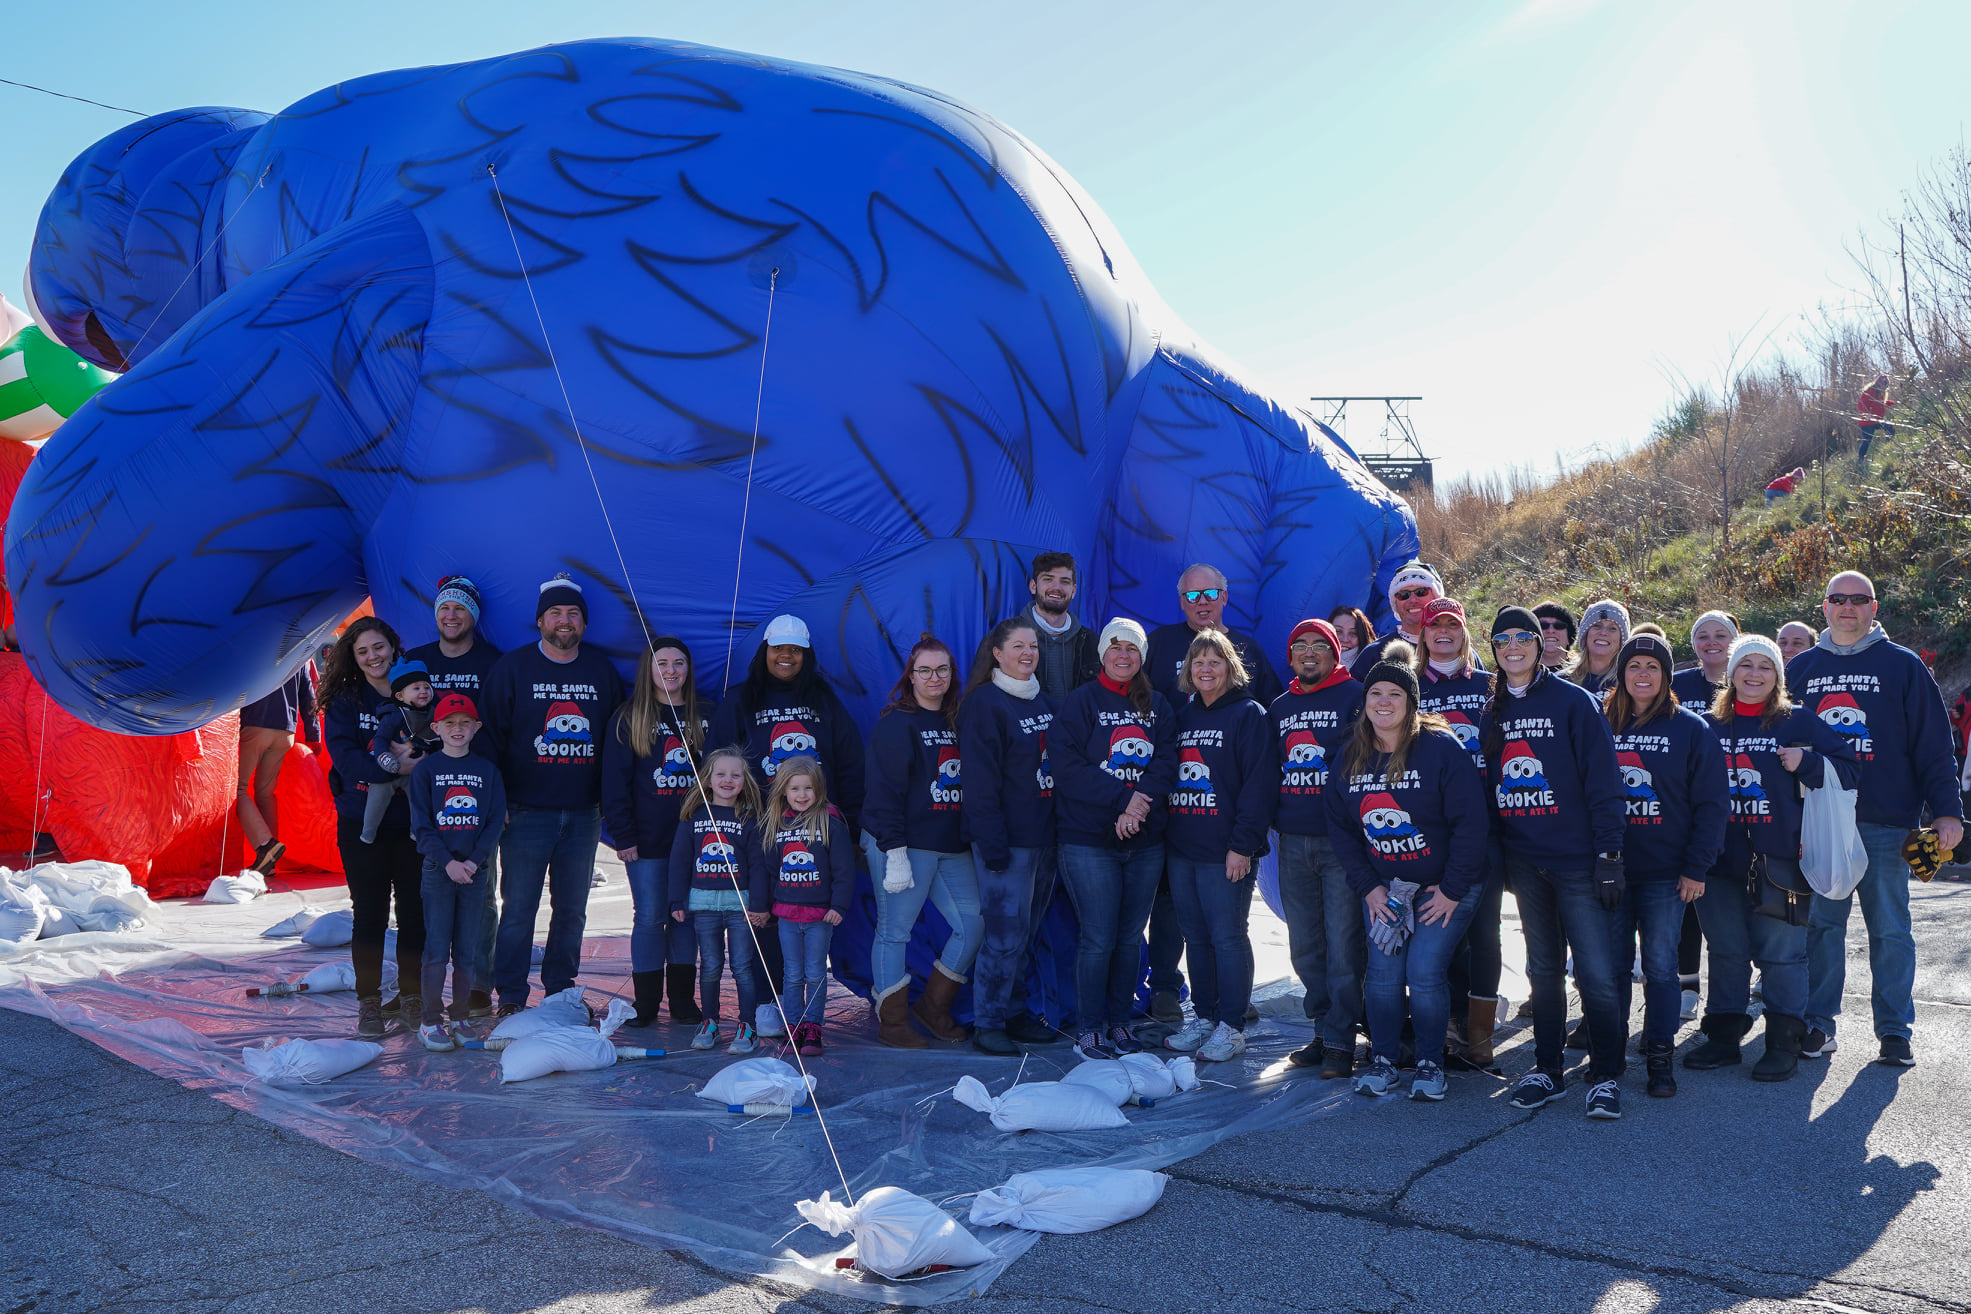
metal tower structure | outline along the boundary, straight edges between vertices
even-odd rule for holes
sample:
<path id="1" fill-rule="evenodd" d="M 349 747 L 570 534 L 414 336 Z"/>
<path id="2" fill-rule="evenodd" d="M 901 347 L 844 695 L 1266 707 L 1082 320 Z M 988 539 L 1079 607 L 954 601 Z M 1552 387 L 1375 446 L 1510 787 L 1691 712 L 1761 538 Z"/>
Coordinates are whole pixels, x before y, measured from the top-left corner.
<path id="1" fill-rule="evenodd" d="M 1340 435 L 1361 458 L 1365 466 L 1388 486 L 1397 490 L 1414 485 L 1428 490 L 1433 484 L 1432 462 L 1420 445 L 1409 410 L 1409 404 L 1423 399 L 1417 396 L 1317 396 L 1309 399 L 1322 407 L 1321 422 Z M 1347 434 L 1347 409 L 1350 403 L 1382 405 L 1381 428 L 1373 440 L 1358 443 Z"/>

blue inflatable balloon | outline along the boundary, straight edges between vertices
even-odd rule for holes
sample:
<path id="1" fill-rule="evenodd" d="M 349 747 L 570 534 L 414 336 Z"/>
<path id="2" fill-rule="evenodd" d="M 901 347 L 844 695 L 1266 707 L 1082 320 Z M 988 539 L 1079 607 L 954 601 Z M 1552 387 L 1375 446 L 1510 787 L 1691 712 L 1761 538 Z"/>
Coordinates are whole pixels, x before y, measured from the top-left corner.
<path id="1" fill-rule="evenodd" d="M 41 683 L 76 716 L 121 732 L 188 730 L 277 686 L 365 595 L 414 642 L 428 637 L 436 580 L 463 571 L 483 590 L 485 632 L 502 647 L 530 640 L 538 582 L 564 570 L 588 586 L 592 640 L 629 666 L 649 625 L 687 638 L 716 689 L 730 652 L 742 671 L 766 618 L 791 611 L 808 619 L 821 667 L 867 724 L 921 630 L 969 654 L 991 621 L 1026 603 L 1026 564 L 1037 550 L 1067 549 L 1082 563 L 1082 615 L 1175 619 L 1174 579 L 1190 561 L 1213 561 L 1230 577 L 1230 621 L 1278 651 L 1294 621 L 1344 602 L 1381 609 L 1385 581 L 1417 545 L 1409 510 L 1312 419 L 1241 382 L 1166 309 L 1103 214 L 1051 159 L 993 118 L 929 91 L 869 76 L 654 40 L 608 40 L 366 77 L 327 89 L 274 116 L 212 107 L 156 116 L 110 135 L 72 164 L 43 210 L 30 274 L 39 313 L 70 347 L 122 376 L 67 422 L 33 464 L 9 519 L 4 553 L 23 646 Z"/>

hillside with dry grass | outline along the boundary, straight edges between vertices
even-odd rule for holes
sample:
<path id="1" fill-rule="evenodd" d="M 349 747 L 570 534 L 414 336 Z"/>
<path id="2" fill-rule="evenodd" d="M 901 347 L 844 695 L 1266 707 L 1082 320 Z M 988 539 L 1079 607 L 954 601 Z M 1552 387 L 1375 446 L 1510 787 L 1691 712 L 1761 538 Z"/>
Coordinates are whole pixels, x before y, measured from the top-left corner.
<path id="1" fill-rule="evenodd" d="M 1648 439 L 1627 454 L 1596 460 L 1555 478 L 1513 469 L 1445 484 L 1433 498 L 1413 498 L 1424 552 L 1475 617 L 1489 617 L 1500 604 L 1558 598 L 1577 610 L 1600 596 L 1621 599 L 1637 620 L 1655 619 L 1684 650 L 1690 622 L 1707 607 L 1733 611 L 1750 630 L 1770 634 L 1789 619 L 1820 625 L 1819 600 L 1827 577 L 1839 569 L 1862 569 L 1878 584 L 1884 624 L 1899 641 L 1938 653 L 1942 672 L 1971 667 L 1971 343 L 1971 157 L 1960 151 L 1944 161 L 1904 198 L 1904 214 L 1886 242 L 1865 237 L 1852 248 L 1866 304 L 1860 312 L 1821 316 L 1808 337 L 1790 344 L 1736 341 L 1712 379 L 1684 383 Z M 1875 441 L 1865 463 L 1858 459 L 1857 396 L 1879 370 L 1891 375 L 1896 437 Z M 1762 493 L 1768 481 L 1798 466 L 1808 471 L 1800 491 L 1768 508 Z"/>

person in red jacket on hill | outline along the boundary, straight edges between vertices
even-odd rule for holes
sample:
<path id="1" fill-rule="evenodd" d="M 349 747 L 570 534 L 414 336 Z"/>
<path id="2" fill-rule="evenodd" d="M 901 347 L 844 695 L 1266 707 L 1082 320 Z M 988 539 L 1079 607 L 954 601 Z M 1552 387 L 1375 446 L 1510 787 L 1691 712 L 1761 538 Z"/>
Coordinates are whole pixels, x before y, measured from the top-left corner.
<path id="1" fill-rule="evenodd" d="M 1887 373 L 1878 373 L 1872 381 L 1858 396 L 1856 406 L 1856 417 L 1861 436 L 1857 451 L 1858 465 L 1865 469 L 1871 444 L 1879 437 L 1894 437 L 1895 427 L 1887 422 L 1888 411 L 1896 404 L 1888 397 L 1889 379 Z"/>
<path id="2" fill-rule="evenodd" d="M 1779 498 L 1791 495 L 1805 478 L 1805 469 L 1796 466 L 1793 470 L 1777 478 L 1767 485 L 1764 491 L 1767 506 L 1771 506 L 1773 502 Z"/>

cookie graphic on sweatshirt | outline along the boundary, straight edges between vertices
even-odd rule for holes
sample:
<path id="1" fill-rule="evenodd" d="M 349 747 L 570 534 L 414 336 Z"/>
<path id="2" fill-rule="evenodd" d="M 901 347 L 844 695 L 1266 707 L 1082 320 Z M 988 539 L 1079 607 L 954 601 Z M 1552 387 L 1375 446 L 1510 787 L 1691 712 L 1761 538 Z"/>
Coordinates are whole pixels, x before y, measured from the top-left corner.
<path id="1" fill-rule="evenodd" d="M 1128 724 L 1116 727 L 1111 733 L 1109 752 L 1102 769 L 1119 779 L 1129 782 L 1137 781 L 1151 760 L 1153 747 L 1146 730 L 1139 725 Z"/>
<path id="2" fill-rule="evenodd" d="M 954 745 L 941 745 L 938 749 L 936 770 L 930 785 L 933 808 L 947 808 L 962 805 L 961 759 L 958 748 Z"/>
<path id="3" fill-rule="evenodd" d="M 533 741 L 542 760 L 594 758 L 595 753 L 588 717 L 575 702 L 562 700 L 551 703 L 547 710 L 542 734 Z"/>
<path id="4" fill-rule="evenodd" d="M 781 855 L 780 878 L 782 882 L 796 884 L 812 884 L 818 880 L 818 863 L 812 851 L 802 842 L 797 841 L 784 847 Z"/>
<path id="5" fill-rule="evenodd" d="M 773 777 L 782 763 L 796 756 L 814 756 L 816 749 L 816 737 L 804 723 L 797 721 L 782 721 L 772 727 L 768 756 L 762 764 L 764 772 L 768 777 Z"/>
<path id="6" fill-rule="evenodd" d="M 1325 750 L 1311 731 L 1295 730 L 1287 735 L 1284 742 L 1283 785 L 1288 791 L 1317 791 L 1324 785 L 1328 766 Z"/>
<path id="7" fill-rule="evenodd" d="M 1816 707 L 1816 715 L 1829 727 L 1846 738 L 1857 753 L 1866 759 L 1872 757 L 1872 741 L 1865 714 L 1853 696 L 1841 691 L 1822 696 Z"/>
<path id="8" fill-rule="evenodd" d="M 1544 766 L 1525 741 L 1510 741 L 1504 747 L 1500 764 L 1501 777 L 1496 792 L 1497 806 L 1503 814 L 1522 816 L 1547 815 L 1556 807 L 1556 800 L 1544 772 Z"/>
<path id="9" fill-rule="evenodd" d="M 1180 751 L 1178 778 L 1180 788 L 1210 789 L 1211 784 L 1209 768 L 1198 749 L 1185 748 Z"/>
<path id="10" fill-rule="evenodd" d="M 455 785 L 448 788 L 444 794 L 438 819 L 440 826 L 474 825 L 478 819 L 478 806 L 476 798 L 470 789 L 462 785 Z"/>
<path id="11" fill-rule="evenodd" d="M 720 875 L 730 875 L 736 860 L 736 851 L 734 846 L 719 830 L 706 831 L 701 840 L 696 866 L 699 872 Z"/>
<path id="12" fill-rule="evenodd" d="M 1451 732 L 1458 741 L 1475 759 L 1481 757 L 1479 728 L 1473 723 L 1465 713 L 1455 710 L 1446 710 L 1442 713 Z"/>
<path id="13" fill-rule="evenodd" d="M 1750 755 L 1739 753 L 1729 757 L 1728 777 L 1734 817 L 1765 817 L 1770 815 L 1770 800 L 1762 779 L 1762 774 L 1754 765 Z"/>
<path id="14" fill-rule="evenodd" d="M 1653 785 L 1653 778 L 1639 754 L 1629 751 L 1617 752 L 1617 762 L 1624 781 L 1626 797 L 1633 800 L 1648 800 L 1657 798 Z"/>
<path id="15" fill-rule="evenodd" d="M 653 772 L 653 784 L 659 792 L 681 792 L 693 786 L 695 776 L 689 748 L 676 734 L 666 732 L 663 740 L 659 762 Z"/>
<path id="16" fill-rule="evenodd" d="M 1043 730 L 1038 736 L 1040 756 L 1036 774 L 1037 787 L 1043 797 L 1051 797 L 1054 783 L 1047 751 L 1047 734 Z"/>
<path id="17" fill-rule="evenodd" d="M 1387 859 L 1409 860 L 1428 854 L 1428 845 L 1408 813 L 1390 793 L 1376 792 L 1363 796 L 1360 813 L 1365 836 L 1378 855 Z"/>

